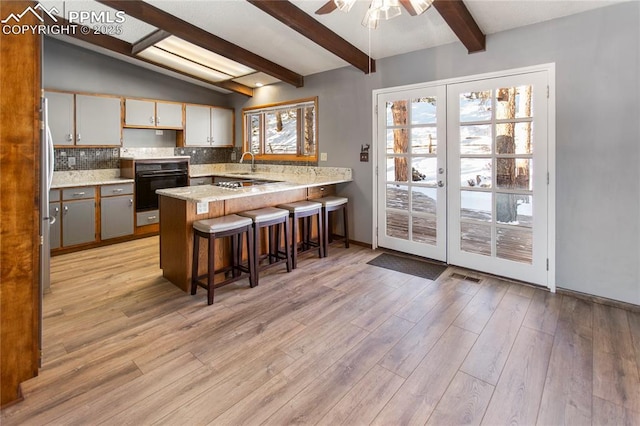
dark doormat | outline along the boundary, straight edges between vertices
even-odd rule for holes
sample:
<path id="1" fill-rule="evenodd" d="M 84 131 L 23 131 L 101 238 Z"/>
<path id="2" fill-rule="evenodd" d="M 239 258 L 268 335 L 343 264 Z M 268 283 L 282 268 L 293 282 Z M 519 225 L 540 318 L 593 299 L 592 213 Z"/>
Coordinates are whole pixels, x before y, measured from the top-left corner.
<path id="1" fill-rule="evenodd" d="M 383 253 L 368 262 L 368 264 L 381 267 L 388 269 L 397 271 L 432 280 L 435 280 L 440 274 L 446 270 L 447 266 L 428 262 L 385 253 Z"/>

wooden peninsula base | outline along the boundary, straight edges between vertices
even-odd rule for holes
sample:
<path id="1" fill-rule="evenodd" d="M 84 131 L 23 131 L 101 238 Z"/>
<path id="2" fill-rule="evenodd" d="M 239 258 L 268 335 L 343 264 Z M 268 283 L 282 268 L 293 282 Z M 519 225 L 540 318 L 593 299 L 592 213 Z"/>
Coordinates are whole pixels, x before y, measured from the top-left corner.
<path id="1" fill-rule="evenodd" d="M 197 214 L 195 202 L 160 194 L 159 198 L 160 220 L 160 266 L 163 271 L 163 276 L 185 292 L 190 292 L 193 239 L 192 225 L 194 221 L 216 217 L 266 207 L 275 206 L 279 204 L 316 198 L 322 195 L 334 195 L 336 190 L 335 185 L 326 185 L 321 188 L 315 187 L 286 190 L 257 195 L 253 195 L 208 202 L 208 212 L 203 214 Z M 228 245 L 220 241 L 216 241 L 216 265 L 225 265 L 228 258 Z M 201 265 L 200 275 L 205 273 L 207 252 L 206 245 L 201 244 L 199 265 Z M 216 277 L 217 282 L 224 277 Z M 261 251 L 266 252 L 264 246 Z"/>

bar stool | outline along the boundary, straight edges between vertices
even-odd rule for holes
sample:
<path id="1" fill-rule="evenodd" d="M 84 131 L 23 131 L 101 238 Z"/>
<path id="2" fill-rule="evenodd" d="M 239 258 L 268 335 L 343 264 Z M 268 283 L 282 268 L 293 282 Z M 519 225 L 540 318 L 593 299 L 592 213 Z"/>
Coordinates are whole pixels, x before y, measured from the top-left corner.
<path id="1" fill-rule="evenodd" d="M 207 289 L 208 305 L 213 304 L 214 294 L 214 288 L 225 285 L 242 278 L 242 272 L 249 273 L 250 286 L 254 287 L 257 283 L 253 257 L 254 249 L 254 239 L 251 231 L 252 223 L 251 219 L 234 214 L 210 219 L 195 221 L 193 225 L 194 235 L 192 267 L 191 294 L 195 296 L 198 286 Z M 224 237 L 231 237 L 231 266 L 215 270 L 215 240 Z M 199 243 L 200 237 L 208 240 L 208 254 L 207 273 L 198 277 Z M 247 245 L 248 261 L 247 266 L 242 265 L 242 241 L 244 232 L 247 236 Z M 231 271 L 233 276 L 214 285 L 214 274 L 223 272 Z M 200 280 L 206 277 L 206 283 Z"/>
<path id="2" fill-rule="evenodd" d="M 349 248 L 348 216 L 348 198 L 335 196 L 328 196 L 310 200 L 310 201 L 322 203 L 322 210 L 324 233 L 323 249 L 324 257 L 327 257 L 329 243 L 333 241 L 333 233 L 332 235 L 333 228 L 330 213 L 335 211 L 342 210 L 344 223 L 344 236 L 342 239 L 344 240 L 345 248 Z"/>
<path id="3" fill-rule="evenodd" d="M 288 242 L 290 238 L 289 211 L 273 207 L 267 207 L 238 213 L 238 215 L 249 218 L 252 222 L 254 247 L 253 258 L 255 274 L 254 285 L 257 286 L 259 281 L 259 270 L 279 263 L 284 260 L 286 262 L 287 272 L 291 272 L 292 268 L 291 259 L 290 246 Z M 267 227 L 267 236 L 268 240 L 267 249 L 267 253 L 262 259 L 259 254 L 260 246 L 260 229 Z M 285 245 L 284 253 L 280 251 L 280 238 L 281 228 L 284 224 L 284 231 Z M 260 261 L 266 257 L 270 264 L 260 267 Z"/>
<path id="4" fill-rule="evenodd" d="M 292 267 L 294 270 L 297 266 L 297 256 L 300 249 L 301 253 L 316 247 L 318 248 L 319 257 L 323 257 L 323 226 L 321 218 L 322 210 L 322 204 L 317 202 L 309 201 L 300 201 L 296 202 L 278 205 L 278 208 L 284 209 L 288 211 L 290 220 L 293 224 L 291 237 L 292 245 Z M 314 215 L 317 219 L 318 237 L 317 242 L 311 241 L 311 231 L 312 225 L 311 220 Z M 302 222 L 301 243 L 297 244 L 297 236 L 298 222 Z"/>

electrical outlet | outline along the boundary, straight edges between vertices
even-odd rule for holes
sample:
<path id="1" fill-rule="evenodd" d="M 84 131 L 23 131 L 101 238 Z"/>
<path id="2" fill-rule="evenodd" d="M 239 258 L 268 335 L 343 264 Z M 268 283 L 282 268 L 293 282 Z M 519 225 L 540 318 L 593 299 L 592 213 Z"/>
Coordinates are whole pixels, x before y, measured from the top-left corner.
<path id="1" fill-rule="evenodd" d="M 204 214 L 208 213 L 209 209 L 208 208 L 208 202 L 198 202 L 196 208 L 197 206 L 196 213 L 199 214 Z"/>
<path id="2" fill-rule="evenodd" d="M 320 161 L 327 161 L 327 154 L 326 152 L 324 153 L 320 153 Z"/>
<path id="3" fill-rule="evenodd" d="M 160 136 L 164 135 L 163 134 L 163 130 L 156 130 L 155 133 L 155 135 Z"/>
<path id="4" fill-rule="evenodd" d="M 74 157 L 68 157 L 67 159 L 67 163 L 69 167 L 75 167 L 76 163 L 76 158 Z"/>

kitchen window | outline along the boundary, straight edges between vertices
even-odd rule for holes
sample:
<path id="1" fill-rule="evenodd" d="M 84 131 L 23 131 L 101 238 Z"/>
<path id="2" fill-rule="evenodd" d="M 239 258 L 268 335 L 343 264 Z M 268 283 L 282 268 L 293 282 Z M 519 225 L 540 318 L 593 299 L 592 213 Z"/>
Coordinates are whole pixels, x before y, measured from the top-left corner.
<path id="1" fill-rule="evenodd" d="M 267 160 L 294 161 L 317 161 L 317 127 L 317 97 L 247 108 L 243 108 L 243 150 L 252 152 L 256 159 Z"/>

